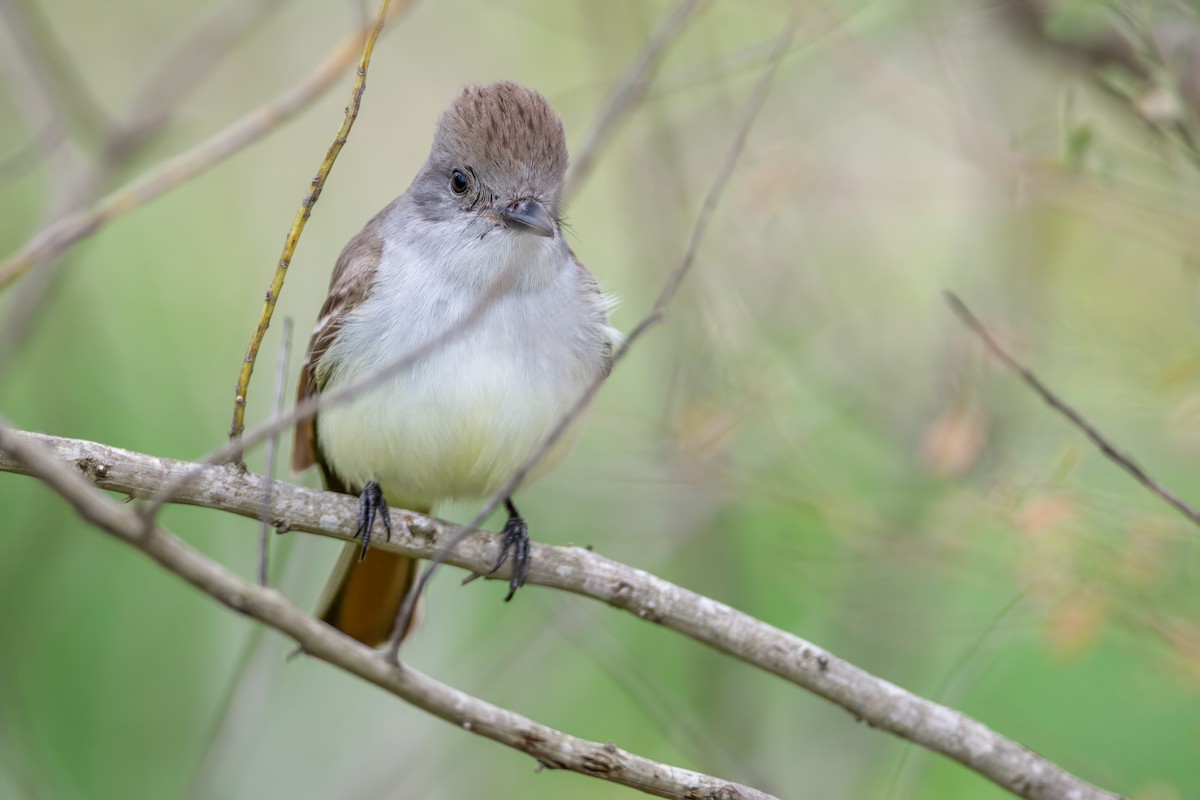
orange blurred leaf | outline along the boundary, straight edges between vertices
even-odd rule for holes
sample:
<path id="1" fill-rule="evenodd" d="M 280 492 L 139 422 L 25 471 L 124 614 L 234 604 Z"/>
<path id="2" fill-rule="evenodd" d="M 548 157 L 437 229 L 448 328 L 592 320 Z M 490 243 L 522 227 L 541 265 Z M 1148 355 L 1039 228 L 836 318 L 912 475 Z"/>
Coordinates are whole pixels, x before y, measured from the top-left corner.
<path id="1" fill-rule="evenodd" d="M 1103 594 L 1092 589 L 1084 589 L 1068 597 L 1048 618 L 1045 634 L 1048 649 L 1061 658 L 1074 660 L 1095 644 L 1109 619 L 1109 605 Z"/>
<path id="2" fill-rule="evenodd" d="M 987 442 L 987 430 L 983 415 L 972 406 L 961 406 L 945 410 L 926 430 L 920 444 L 920 456 L 922 464 L 929 473 L 944 478 L 958 477 L 969 471 L 977 462 Z"/>

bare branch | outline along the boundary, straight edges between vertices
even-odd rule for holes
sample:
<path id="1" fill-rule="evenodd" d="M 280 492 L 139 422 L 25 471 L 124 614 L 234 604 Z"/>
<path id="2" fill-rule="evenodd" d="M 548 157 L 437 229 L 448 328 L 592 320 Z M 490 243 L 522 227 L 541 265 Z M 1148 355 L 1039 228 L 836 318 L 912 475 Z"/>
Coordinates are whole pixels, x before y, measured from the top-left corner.
<path id="1" fill-rule="evenodd" d="M 349 672 L 450 723 L 531 755 L 542 767 L 569 770 L 641 790 L 649 794 L 682 800 L 742 798 L 749 800 L 771 800 L 770 796 L 751 788 L 647 759 L 619 749 L 614 744 L 588 741 L 561 732 L 467 694 L 407 667 L 390 664 L 382 653 L 358 643 L 304 612 L 276 591 L 253 584 L 196 551 L 158 525 L 147 526 L 139 514 L 96 491 L 85 478 L 62 461 L 35 436 L 17 433 L 0 423 L 0 444 L 6 461 L 39 478 L 69 502 L 86 521 L 138 549 L 175 574 L 233 610 L 267 624 L 295 640 L 306 653 Z M 237 474 L 229 468 L 212 467 L 230 474 Z"/>
<path id="2" fill-rule="evenodd" d="M 910 693 L 843 660 L 816 645 L 716 601 L 580 547 L 553 547 L 533 542 L 529 582 L 593 598 L 673 630 L 781 678 L 841 706 L 857 719 L 943 754 L 1018 795 L 1033 800 L 1112 800 L 1118 797 L 1082 781 L 1045 758 L 1004 737 L 966 715 Z M 142 497 L 152 495 L 163 482 L 176 482 L 181 475 L 194 475 L 173 498 L 175 502 L 208 507 L 256 519 L 262 513 L 265 479 L 229 465 L 199 465 L 151 456 L 94 443 L 24 432 L 0 433 L 0 471 L 44 474 L 22 457 L 37 444 L 51 449 L 54 458 L 102 488 Z M 351 542 L 357 529 L 358 500 L 351 496 L 276 483 L 271 503 L 272 522 L 282 529 L 307 531 Z M 434 557 L 460 531 L 456 525 L 393 508 L 394 533 L 390 540 L 376 539 L 372 546 L 418 558 Z M 494 534 L 476 532 L 447 554 L 447 563 L 479 574 L 487 571 L 494 562 L 500 545 Z M 304 630 L 327 629 L 305 615 Z M 323 649 L 313 654 L 344 667 Z M 310 644 L 288 629 L 307 651 Z M 355 646 L 354 653 L 375 653 Z"/>
<path id="3" fill-rule="evenodd" d="M 953 311 L 968 328 L 979 337 L 989 351 L 1020 377 L 1047 404 L 1062 415 L 1089 438 L 1099 449 L 1103 455 L 1130 475 L 1148 490 L 1162 499 L 1194 523 L 1200 525 L 1200 512 L 1163 486 L 1131 457 L 1122 453 L 1075 409 L 1052 391 L 1030 370 L 1019 362 L 1005 350 L 960 298 L 948 291 L 944 294 Z"/>

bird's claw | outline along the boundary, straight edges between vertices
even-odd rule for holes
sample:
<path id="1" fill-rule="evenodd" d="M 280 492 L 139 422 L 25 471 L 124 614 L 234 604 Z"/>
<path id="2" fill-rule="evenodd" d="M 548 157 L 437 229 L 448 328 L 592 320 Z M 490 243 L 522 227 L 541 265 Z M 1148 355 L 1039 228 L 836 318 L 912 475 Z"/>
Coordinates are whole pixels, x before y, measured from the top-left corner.
<path id="1" fill-rule="evenodd" d="M 360 495 L 359 524 L 355 536 L 361 536 L 360 562 L 365 559 L 371 540 L 371 535 L 377 515 L 381 518 L 388 542 L 392 534 L 389 508 L 377 482 L 372 481 L 365 484 Z"/>
<path id="2" fill-rule="evenodd" d="M 494 574 L 508 559 L 510 551 L 513 557 L 513 562 L 509 584 L 509 589 L 504 601 L 510 601 L 519 587 L 524 585 L 528 576 L 530 560 L 529 556 L 530 540 L 526 522 L 510 506 L 510 515 L 501 534 L 502 538 L 500 554 L 495 564 L 488 574 Z"/>

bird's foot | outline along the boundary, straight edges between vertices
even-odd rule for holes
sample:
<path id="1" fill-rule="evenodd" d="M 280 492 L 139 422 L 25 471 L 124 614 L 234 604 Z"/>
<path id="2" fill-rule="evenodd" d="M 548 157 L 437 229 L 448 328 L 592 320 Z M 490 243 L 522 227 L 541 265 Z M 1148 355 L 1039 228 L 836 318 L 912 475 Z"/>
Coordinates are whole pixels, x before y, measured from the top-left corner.
<path id="1" fill-rule="evenodd" d="M 389 542 L 392 534 L 389 509 L 382 492 L 377 482 L 372 481 L 365 484 L 360 495 L 359 524 L 354 536 L 361 536 L 361 544 L 360 561 L 365 559 L 370 543 L 372 530 L 377 516 L 381 518 Z"/>
<path id="2" fill-rule="evenodd" d="M 502 538 L 501 549 L 498 559 L 488 574 L 493 574 L 506 562 L 511 551 L 513 558 L 513 562 L 509 584 L 509 590 L 505 598 L 506 602 L 511 600 L 518 588 L 525 584 L 529 571 L 529 556 L 530 540 L 527 525 L 511 501 L 506 500 L 509 517 L 501 534 Z"/>

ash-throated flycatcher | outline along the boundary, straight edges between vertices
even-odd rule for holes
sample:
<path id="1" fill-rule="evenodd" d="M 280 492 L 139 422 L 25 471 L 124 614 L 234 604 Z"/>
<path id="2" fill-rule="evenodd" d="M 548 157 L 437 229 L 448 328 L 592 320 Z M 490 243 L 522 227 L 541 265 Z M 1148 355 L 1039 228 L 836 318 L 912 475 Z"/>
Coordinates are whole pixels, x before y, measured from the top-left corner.
<path id="1" fill-rule="evenodd" d="M 445 334 L 445 340 L 383 384 L 297 427 L 292 467 L 299 470 L 318 463 L 328 489 L 361 495 L 360 534 L 366 542 L 378 514 L 388 526 L 387 504 L 430 513 L 440 500 L 487 497 L 496 492 L 529 460 L 561 418 L 596 378 L 608 372 L 618 334 L 606 322 L 610 302 L 564 240 L 560 225 L 560 198 L 568 158 L 561 121 L 541 94 L 510 82 L 466 87 L 440 118 L 429 157 L 408 189 L 369 222 L 345 247 L 334 268 L 330 289 L 311 339 L 299 382 L 299 397 L 352 385 Z M 416 571 L 413 560 L 396 554 L 347 544 L 319 604 L 320 618 L 370 646 L 385 642 Z M 510 498 L 499 567 L 511 551 L 514 561 L 508 597 L 522 584 L 528 569 L 528 533 Z M 528 485 L 566 458 L 583 426 L 576 423 L 521 485 Z"/>

